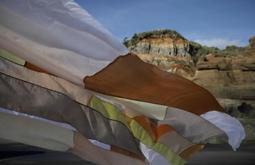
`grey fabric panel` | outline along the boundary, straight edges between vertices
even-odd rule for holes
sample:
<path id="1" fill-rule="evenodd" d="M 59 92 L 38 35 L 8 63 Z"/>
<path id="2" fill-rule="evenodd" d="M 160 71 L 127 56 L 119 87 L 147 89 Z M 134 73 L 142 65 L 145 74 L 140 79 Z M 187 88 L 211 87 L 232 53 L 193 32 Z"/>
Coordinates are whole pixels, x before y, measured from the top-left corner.
<path id="1" fill-rule="evenodd" d="M 139 144 L 137 140 L 133 136 L 126 126 L 119 122 L 107 119 L 99 113 L 86 106 L 79 104 L 68 97 L 60 93 L 53 91 L 47 89 L 9 76 L 1 73 L 0 78 L 0 106 L 8 109 L 41 117 L 46 118 L 50 120 L 67 123 L 71 125 L 84 135 L 86 137 L 90 139 L 95 139 L 104 143 L 117 146 L 142 156 L 139 148 Z"/>
<path id="2" fill-rule="evenodd" d="M 0 58 L 0 72 L 2 73 L 18 79 L 32 83 L 48 89 L 51 90 L 59 92 L 80 103 L 80 104 L 87 105 L 88 102 L 91 96 L 91 91 L 89 91 L 70 82 L 55 76 L 43 73 L 42 73 L 28 69 L 22 66 L 17 65 L 9 61 Z"/>
<path id="3" fill-rule="evenodd" d="M 44 120 L 40 120 L 37 118 L 27 115 L 21 115 L 8 110 L 4 109 L 0 107 L 0 137 L 17 142 L 18 142 L 39 147 L 57 151 L 66 151 L 74 146 L 73 140 L 74 138 L 74 134 L 73 130 L 53 124 Z"/>
<path id="4" fill-rule="evenodd" d="M 179 154 L 186 149 L 195 144 L 193 144 L 180 135 L 174 131 L 172 131 L 170 132 L 165 134 L 159 137 L 161 138 L 158 139 L 158 143 L 159 142 L 167 146 L 172 149 L 175 153 Z"/>
<path id="5" fill-rule="evenodd" d="M 222 131 L 214 125 L 201 117 L 189 112 L 175 108 L 168 107 L 166 115 L 165 120 L 159 121 L 159 124 L 168 124 L 172 126 L 176 131 L 178 133 L 193 143 L 194 143 L 198 144 L 205 143 L 211 138 L 218 136 L 226 139 L 227 137 L 223 131 Z"/>

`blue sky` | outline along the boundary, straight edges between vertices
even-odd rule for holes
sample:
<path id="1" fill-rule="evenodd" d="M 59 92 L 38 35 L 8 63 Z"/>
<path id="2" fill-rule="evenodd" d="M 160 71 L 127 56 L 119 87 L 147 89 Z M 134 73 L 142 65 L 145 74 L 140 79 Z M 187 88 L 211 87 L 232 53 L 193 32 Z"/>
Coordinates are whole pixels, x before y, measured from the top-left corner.
<path id="1" fill-rule="evenodd" d="M 187 39 L 196 41 L 209 46 L 217 46 L 221 48 L 227 45 L 238 45 L 242 46 L 247 44 L 250 37 L 255 35 L 255 0 L 75 0 L 102 24 L 115 36 L 121 41 L 122 41 L 124 37 L 131 37 L 134 33 L 163 28 L 172 29 L 177 31 L 183 35 Z"/>

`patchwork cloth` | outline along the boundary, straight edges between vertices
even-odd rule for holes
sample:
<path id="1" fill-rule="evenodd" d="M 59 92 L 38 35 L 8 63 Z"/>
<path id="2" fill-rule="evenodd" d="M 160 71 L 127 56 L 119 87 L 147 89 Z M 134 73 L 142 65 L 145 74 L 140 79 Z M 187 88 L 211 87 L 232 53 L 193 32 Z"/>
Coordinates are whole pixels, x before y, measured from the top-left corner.
<path id="1" fill-rule="evenodd" d="M 199 116 L 194 113 L 183 110 L 178 108 L 146 102 L 109 96 L 89 90 L 83 88 L 60 78 L 44 73 L 31 70 L 3 59 L 0 62 L 0 81 L 1 79 L 0 93 L 1 97 L 0 102 L 0 107 L 6 108 L 11 110 L 44 118 L 48 120 L 66 123 L 70 125 L 85 137 L 111 146 L 111 150 L 136 158 L 143 160 L 144 156 L 149 160 L 154 161 L 149 157 L 147 157 L 143 149 L 151 150 L 150 153 L 156 153 L 163 159 L 174 165 L 183 164 L 194 154 L 203 148 L 203 146 L 211 137 L 220 137 L 227 138 L 226 133 L 215 125 Z M 141 144 L 146 147 L 141 148 Z"/>

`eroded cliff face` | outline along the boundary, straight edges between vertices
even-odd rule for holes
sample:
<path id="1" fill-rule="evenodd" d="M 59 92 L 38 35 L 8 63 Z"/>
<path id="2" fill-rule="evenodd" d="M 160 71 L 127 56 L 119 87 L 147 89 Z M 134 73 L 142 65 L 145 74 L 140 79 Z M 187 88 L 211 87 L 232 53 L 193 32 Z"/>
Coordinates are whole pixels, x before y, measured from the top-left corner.
<path id="1" fill-rule="evenodd" d="M 195 67 L 190 50 L 191 50 L 189 41 L 182 36 L 178 33 L 174 31 L 168 30 L 158 30 L 158 31 L 139 33 L 141 34 L 136 34 L 129 40 L 125 43 L 129 50 L 134 53 L 138 55 L 143 61 L 150 63 L 157 66 L 161 69 L 170 72 L 174 72 L 178 74 L 187 77 L 195 75 Z"/>
<path id="2" fill-rule="evenodd" d="M 159 55 L 166 56 L 187 56 L 189 57 L 190 56 L 189 51 L 189 45 L 188 41 L 182 38 L 178 38 L 174 39 L 170 37 L 167 36 L 163 37 L 165 36 L 161 37 L 157 37 L 145 38 L 140 41 L 134 46 L 130 48 L 131 50 L 132 51 L 141 54 Z"/>
<path id="3" fill-rule="evenodd" d="M 216 53 L 205 53 L 195 61 L 194 58 L 196 55 L 193 50 L 195 49 L 189 41 L 182 37 L 178 37 L 173 38 L 169 35 L 166 36 L 162 35 L 155 36 L 151 37 L 140 38 L 135 44 L 129 47 L 130 51 L 135 52 L 143 61 L 156 65 L 161 69 L 170 72 L 178 74 L 202 86 L 211 92 L 225 109 L 226 112 L 233 116 L 237 117 L 245 126 L 247 134 L 246 140 L 255 140 L 255 57 L 254 36 L 250 41 L 250 45 L 232 54 L 231 52 L 226 55 L 224 51 L 220 51 Z"/>

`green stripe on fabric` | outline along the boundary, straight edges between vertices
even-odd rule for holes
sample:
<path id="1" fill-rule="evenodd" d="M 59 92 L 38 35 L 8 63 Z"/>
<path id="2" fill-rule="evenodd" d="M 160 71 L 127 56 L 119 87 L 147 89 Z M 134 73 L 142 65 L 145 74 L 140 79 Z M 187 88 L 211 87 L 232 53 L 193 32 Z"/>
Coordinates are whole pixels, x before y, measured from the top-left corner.
<path id="1" fill-rule="evenodd" d="M 0 57 L 1 57 L 10 61 L 19 65 L 20 65 L 24 66 L 25 64 L 25 60 L 22 59 L 6 51 L 2 49 L 0 49 Z"/>
<path id="2" fill-rule="evenodd" d="M 100 99 L 95 96 L 92 96 L 89 103 L 89 106 L 104 115 L 104 116 L 113 120 L 116 120 L 121 122 L 127 126 L 135 137 L 142 143 L 149 147 L 150 148 L 164 156 L 171 164 L 176 165 L 183 165 L 186 161 L 183 159 L 169 148 L 163 144 L 162 144 L 158 142 L 154 143 L 151 137 L 143 127 L 137 122 L 126 116 L 119 111 L 115 106 Z"/>
<path id="3" fill-rule="evenodd" d="M 187 162 L 174 152 L 168 147 L 165 145 L 158 142 L 154 143 L 152 139 L 145 129 L 137 122 L 134 120 L 133 119 L 130 123 L 130 127 L 131 131 L 137 139 L 139 139 L 143 144 L 157 152 L 164 156 L 171 164 L 176 165 L 182 165 L 186 163 Z"/>
<path id="4" fill-rule="evenodd" d="M 128 127 L 129 127 L 128 121 L 132 120 L 131 119 L 121 113 L 117 110 L 115 106 L 100 99 L 94 96 L 92 96 L 89 102 L 88 106 L 96 110 L 102 114 L 106 117 L 110 119 L 119 121 L 121 122 Z"/>

